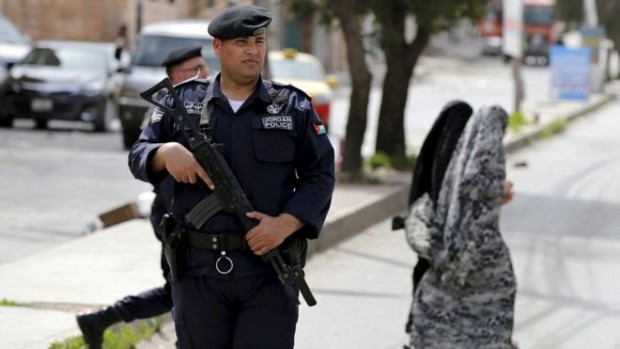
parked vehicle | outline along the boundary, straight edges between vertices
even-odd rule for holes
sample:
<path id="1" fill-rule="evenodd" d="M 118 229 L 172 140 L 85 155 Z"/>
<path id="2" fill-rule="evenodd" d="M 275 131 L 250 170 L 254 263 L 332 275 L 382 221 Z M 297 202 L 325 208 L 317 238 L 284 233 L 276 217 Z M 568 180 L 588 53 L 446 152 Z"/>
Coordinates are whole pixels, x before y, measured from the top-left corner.
<path id="1" fill-rule="evenodd" d="M 30 39 L 24 34 L 6 17 L 0 14 L 0 63 L 1 69 L 5 69 L 7 63 L 13 63 L 21 60 L 30 49 Z"/>
<path id="2" fill-rule="evenodd" d="M 34 119 L 36 128 L 43 129 L 47 127 L 49 120 L 68 120 L 92 123 L 94 131 L 106 131 L 110 122 L 115 116 L 115 96 L 118 92 L 120 85 L 116 75 L 119 69 L 119 62 L 115 55 L 117 46 L 112 43 L 101 43 L 62 41 L 40 41 L 35 44 L 30 52 L 19 62 L 9 66 L 8 77 L 0 87 L 0 100 L 4 101 L 0 113 L 0 127 L 11 127 L 15 118 L 25 118 Z"/>
<path id="3" fill-rule="evenodd" d="M 218 60 L 213 51 L 212 44 L 212 39 L 207 32 L 208 22 L 195 20 L 180 20 L 155 23 L 144 27 L 139 34 L 131 55 L 131 63 L 124 75 L 118 106 L 118 113 L 121 124 L 124 148 L 129 149 L 139 136 L 149 104 L 139 97 L 139 93 L 154 85 L 166 76 L 165 70 L 161 65 L 166 56 L 171 52 L 184 47 L 202 45 L 202 55 L 206 62 L 211 76 L 216 74 L 220 69 Z"/>
<path id="4" fill-rule="evenodd" d="M 525 64 L 530 65 L 549 65 L 549 48 L 557 41 L 557 23 L 555 17 L 555 0 L 522 0 L 523 10 L 523 59 Z M 496 55 L 502 53 L 503 40 L 504 18 L 503 8 L 504 2 L 501 0 L 489 0 L 484 18 L 478 24 L 479 30 L 484 41 L 483 54 Z"/>
<path id="5" fill-rule="evenodd" d="M 333 88 L 338 85 L 338 81 L 336 77 L 331 75 L 326 75 L 323 67 L 319 60 L 310 54 L 298 52 L 293 49 L 285 49 L 281 51 L 270 51 L 268 55 L 271 77 L 274 81 L 291 84 L 307 93 L 312 99 L 313 105 L 318 115 L 327 128 L 329 127 L 330 108 L 333 97 Z"/>

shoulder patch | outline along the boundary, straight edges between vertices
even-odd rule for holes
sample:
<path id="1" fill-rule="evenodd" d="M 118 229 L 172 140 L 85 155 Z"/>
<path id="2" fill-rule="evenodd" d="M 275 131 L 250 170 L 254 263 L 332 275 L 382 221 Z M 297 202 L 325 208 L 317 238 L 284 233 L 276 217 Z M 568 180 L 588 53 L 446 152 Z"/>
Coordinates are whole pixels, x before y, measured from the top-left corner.
<path id="1" fill-rule="evenodd" d="M 164 113 L 160 108 L 155 108 L 152 113 L 150 117 L 151 123 L 156 123 L 160 121 L 161 121 L 162 117 L 163 117 Z"/>
<path id="2" fill-rule="evenodd" d="M 319 122 L 313 122 L 312 125 L 316 135 L 318 136 L 322 135 L 327 134 L 327 131 L 324 125 L 321 121 L 317 121 Z"/>

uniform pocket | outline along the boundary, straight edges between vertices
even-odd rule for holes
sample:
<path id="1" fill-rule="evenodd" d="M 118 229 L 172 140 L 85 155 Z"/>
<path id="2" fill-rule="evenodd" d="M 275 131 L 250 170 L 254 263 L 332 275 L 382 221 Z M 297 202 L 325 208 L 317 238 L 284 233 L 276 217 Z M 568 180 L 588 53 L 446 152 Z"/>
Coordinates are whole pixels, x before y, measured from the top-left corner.
<path id="1" fill-rule="evenodd" d="M 253 124 L 253 139 L 254 153 L 255 157 L 258 161 L 267 162 L 284 163 L 293 161 L 295 154 L 295 141 L 294 132 L 291 130 L 272 128 L 274 129 L 267 129 L 263 128 L 263 122 L 257 118 Z"/>

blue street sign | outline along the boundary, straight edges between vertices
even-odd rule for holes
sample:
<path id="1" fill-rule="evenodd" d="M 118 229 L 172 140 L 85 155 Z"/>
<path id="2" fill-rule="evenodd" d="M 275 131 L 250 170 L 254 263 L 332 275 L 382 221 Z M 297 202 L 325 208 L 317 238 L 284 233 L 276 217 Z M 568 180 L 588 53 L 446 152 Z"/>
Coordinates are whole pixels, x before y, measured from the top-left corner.
<path id="1" fill-rule="evenodd" d="M 591 49 L 586 47 L 578 48 L 567 48 L 563 46 L 556 45 L 551 48 L 550 55 L 550 64 L 552 76 L 552 96 L 554 99 L 573 100 L 588 100 L 590 89 Z"/>

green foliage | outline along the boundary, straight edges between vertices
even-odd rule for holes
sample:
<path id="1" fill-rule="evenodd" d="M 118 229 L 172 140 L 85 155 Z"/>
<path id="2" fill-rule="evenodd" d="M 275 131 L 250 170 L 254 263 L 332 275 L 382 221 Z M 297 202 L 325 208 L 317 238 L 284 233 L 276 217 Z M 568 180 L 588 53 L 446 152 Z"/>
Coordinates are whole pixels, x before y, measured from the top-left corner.
<path id="1" fill-rule="evenodd" d="M 0 306 L 19 306 L 19 304 L 17 302 L 3 298 L 4 299 L 0 300 Z"/>
<path id="2" fill-rule="evenodd" d="M 392 167 L 391 159 L 389 155 L 385 154 L 386 153 L 379 152 L 370 157 L 366 162 L 367 162 L 367 167 L 371 169 L 372 170 L 383 167 L 388 168 Z"/>
<path id="3" fill-rule="evenodd" d="M 561 0 L 556 2 L 556 19 L 569 23 L 581 23 L 584 17 L 583 10 L 583 0 Z"/>
<path id="4" fill-rule="evenodd" d="M 525 118 L 524 114 L 521 112 L 513 112 L 509 117 L 508 126 L 509 130 L 516 134 L 518 134 L 521 130 L 523 126 L 527 125 L 527 121 Z"/>
<path id="5" fill-rule="evenodd" d="M 387 154 L 382 152 L 378 152 L 371 157 L 366 161 L 366 167 L 371 170 L 375 170 L 379 168 L 392 168 L 398 170 L 408 170 L 412 169 L 414 165 L 416 160 L 415 156 L 408 156 L 404 157 L 396 156 L 391 156 Z"/>
<path id="6" fill-rule="evenodd" d="M 541 132 L 541 137 L 544 138 L 562 132 L 566 129 L 567 125 L 567 123 L 566 119 L 556 119 L 548 125 L 543 128 Z"/>
<path id="7" fill-rule="evenodd" d="M 393 167 L 394 169 L 399 170 L 410 171 L 414 166 L 416 161 L 416 157 L 414 156 L 407 156 L 405 157 L 397 157 L 392 159 Z"/>
<path id="8" fill-rule="evenodd" d="M 106 349 L 126 349 L 135 348 L 137 343 L 150 337 L 160 330 L 163 321 L 161 317 L 151 319 L 128 324 L 120 324 L 112 327 L 105 331 L 104 336 L 104 342 L 103 347 Z M 81 349 L 86 348 L 83 338 L 79 336 L 68 338 L 61 342 L 54 342 L 49 349 Z"/>
<path id="9" fill-rule="evenodd" d="M 289 13 L 293 18 L 298 19 L 304 19 L 309 18 L 315 14 L 318 10 L 319 5 L 314 2 L 310 0 L 299 0 L 293 1 L 287 0 L 284 2 L 288 5 Z"/>
<path id="10" fill-rule="evenodd" d="M 477 19 L 483 17 L 488 0 L 469 0 L 465 1 L 443 0 L 436 0 L 432 1 L 410 1 L 411 12 L 419 22 L 424 24 L 436 31 L 446 30 L 458 20 L 467 18 L 472 19 Z"/>

